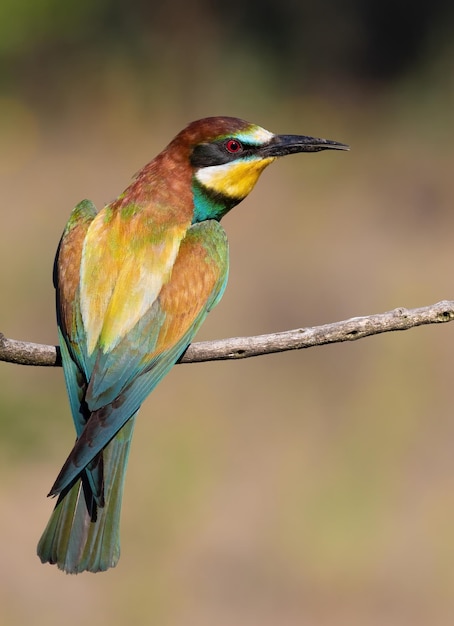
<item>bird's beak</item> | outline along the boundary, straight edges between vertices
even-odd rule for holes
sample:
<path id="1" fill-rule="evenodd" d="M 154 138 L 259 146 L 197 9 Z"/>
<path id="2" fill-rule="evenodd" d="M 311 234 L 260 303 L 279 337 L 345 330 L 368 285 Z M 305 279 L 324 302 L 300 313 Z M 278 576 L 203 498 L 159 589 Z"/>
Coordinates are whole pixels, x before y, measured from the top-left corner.
<path id="1" fill-rule="evenodd" d="M 290 154 L 305 152 L 315 152 L 323 150 L 350 150 L 348 145 L 334 141 L 321 138 L 316 138 L 307 136 L 289 135 L 275 135 L 268 144 L 262 147 L 260 153 L 264 158 L 269 157 L 278 157 Z"/>

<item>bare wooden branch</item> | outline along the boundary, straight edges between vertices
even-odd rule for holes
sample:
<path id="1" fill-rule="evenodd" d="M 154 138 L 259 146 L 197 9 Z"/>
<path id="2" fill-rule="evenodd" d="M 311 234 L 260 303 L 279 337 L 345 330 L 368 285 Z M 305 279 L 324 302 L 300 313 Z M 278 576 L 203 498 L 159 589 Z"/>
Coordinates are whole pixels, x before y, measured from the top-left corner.
<path id="1" fill-rule="evenodd" d="M 436 304 L 414 309 L 398 308 L 388 312 L 368 316 L 351 318 L 347 320 L 324 325 L 250 337 L 239 337 L 220 340 L 192 343 L 181 358 L 179 363 L 186 363 L 245 358 L 273 353 L 306 348 L 334 343 L 357 340 L 365 337 L 391 331 L 406 330 L 424 325 L 449 322 L 454 320 L 454 301 L 442 301 Z M 58 347 L 9 339 L 0 333 L 0 361 L 24 365 L 41 366 L 61 366 L 60 351 Z"/>

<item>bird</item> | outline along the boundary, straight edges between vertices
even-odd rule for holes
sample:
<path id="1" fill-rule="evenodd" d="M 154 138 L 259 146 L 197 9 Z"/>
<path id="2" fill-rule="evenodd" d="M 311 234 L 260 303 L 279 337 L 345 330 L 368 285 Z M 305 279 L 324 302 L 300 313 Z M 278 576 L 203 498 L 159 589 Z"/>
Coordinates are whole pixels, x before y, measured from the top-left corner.
<path id="1" fill-rule="evenodd" d="M 83 200 L 73 210 L 62 235 L 55 257 L 53 276 L 55 290 L 58 333 L 64 376 L 76 433 L 76 441 L 48 495 L 57 497 L 56 505 L 38 544 L 37 553 L 42 562 L 53 564 L 68 574 L 104 571 L 116 565 L 120 555 L 120 512 L 126 470 L 135 420 L 141 404 L 184 353 L 209 312 L 220 300 L 226 287 L 229 265 L 228 241 L 220 220 L 250 193 L 264 169 L 279 157 L 296 153 L 350 149 L 346 144 L 310 136 L 273 134 L 262 127 L 234 117 L 218 116 L 201 119 L 188 124 L 153 160 L 143 167 L 120 196 L 98 212 L 91 201 Z"/>

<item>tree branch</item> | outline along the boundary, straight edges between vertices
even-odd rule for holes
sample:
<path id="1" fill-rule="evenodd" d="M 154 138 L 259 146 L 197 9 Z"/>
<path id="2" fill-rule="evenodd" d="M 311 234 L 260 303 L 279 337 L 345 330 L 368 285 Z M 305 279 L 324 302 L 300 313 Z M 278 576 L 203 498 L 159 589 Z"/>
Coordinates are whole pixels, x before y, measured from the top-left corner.
<path id="1" fill-rule="evenodd" d="M 314 327 L 304 328 L 251 337 L 239 337 L 220 340 L 199 342 L 190 345 L 179 362 L 186 363 L 245 358 L 278 352 L 307 348 L 322 345 L 356 340 L 369 336 L 391 331 L 406 330 L 423 325 L 454 321 L 454 301 L 442 301 L 436 304 L 414 309 L 398 308 L 388 312 L 368 316 L 351 318 L 347 320 Z M 24 365 L 41 366 L 61 366 L 61 355 L 58 347 L 8 339 L 0 332 L 0 361 Z"/>

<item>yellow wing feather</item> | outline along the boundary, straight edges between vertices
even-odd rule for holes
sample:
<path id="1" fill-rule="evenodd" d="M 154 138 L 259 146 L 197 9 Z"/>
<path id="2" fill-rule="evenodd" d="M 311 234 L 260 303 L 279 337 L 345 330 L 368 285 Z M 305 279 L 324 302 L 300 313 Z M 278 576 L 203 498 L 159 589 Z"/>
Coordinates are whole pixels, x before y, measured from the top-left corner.
<path id="1" fill-rule="evenodd" d="M 152 240 L 147 228 L 139 222 L 141 215 L 134 216 L 127 221 L 118 214 L 111 217 L 103 210 L 92 223 L 85 238 L 81 267 L 80 295 L 82 319 L 87 336 L 87 349 L 89 356 L 99 344 L 105 352 L 110 350 L 133 328 L 155 301 L 164 283 L 168 280 L 179 249 L 180 243 L 185 234 L 188 224 L 179 224 L 153 233 Z"/>

